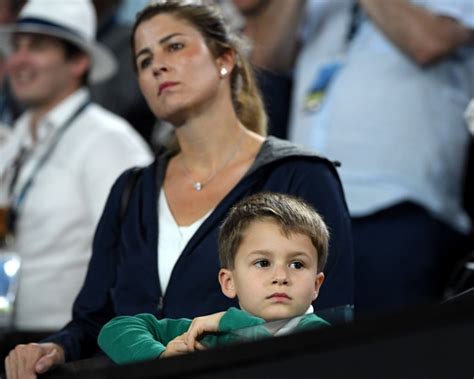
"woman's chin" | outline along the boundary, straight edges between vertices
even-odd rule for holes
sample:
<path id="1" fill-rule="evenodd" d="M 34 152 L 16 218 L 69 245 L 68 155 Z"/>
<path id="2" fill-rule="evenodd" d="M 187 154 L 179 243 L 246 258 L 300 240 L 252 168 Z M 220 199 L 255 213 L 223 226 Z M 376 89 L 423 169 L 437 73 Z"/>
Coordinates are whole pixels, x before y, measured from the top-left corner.
<path id="1" fill-rule="evenodd" d="M 181 109 L 176 109 L 161 110 L 160 112 L 156 112 L 155 114 L 158 119 L 166 122 L 172 125 L 173 127 L 178 128 L 184 124 L 185 124 L 187 118 L 185 117 L 186 113 L 184 109 L 180 108 Z"/>

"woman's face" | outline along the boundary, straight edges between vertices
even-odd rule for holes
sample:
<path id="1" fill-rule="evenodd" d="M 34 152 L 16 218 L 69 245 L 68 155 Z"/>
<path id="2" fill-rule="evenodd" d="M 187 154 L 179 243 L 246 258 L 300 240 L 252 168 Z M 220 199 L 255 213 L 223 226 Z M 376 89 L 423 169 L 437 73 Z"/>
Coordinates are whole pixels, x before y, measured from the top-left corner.
<path id="1" fill-rule="evenodd" d="M 157 117 L 178 126 L 190 116 L 201 112 L 219 96 L 222 82 L 219 74 L 221 59 L 213 57 L 202 35 L 195 28 L 185 21 L 168 14 L 160 14 L 138 25 L 135 35 L 135 49 L 134 56 L 138 74 L 139 84 L 149 106 Z"/>

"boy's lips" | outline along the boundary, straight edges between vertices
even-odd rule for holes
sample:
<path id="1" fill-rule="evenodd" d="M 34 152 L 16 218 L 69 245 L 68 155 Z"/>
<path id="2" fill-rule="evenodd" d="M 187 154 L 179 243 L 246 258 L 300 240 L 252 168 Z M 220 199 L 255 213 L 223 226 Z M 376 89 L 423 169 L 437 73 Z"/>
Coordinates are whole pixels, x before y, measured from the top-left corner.
<path id="1" fill-rule="evenodd" d="M 275 293 L 267 297 L 267 299 L 277 300 L 278 301 L 291 300 L 291 297 L 285 293 Z"/>

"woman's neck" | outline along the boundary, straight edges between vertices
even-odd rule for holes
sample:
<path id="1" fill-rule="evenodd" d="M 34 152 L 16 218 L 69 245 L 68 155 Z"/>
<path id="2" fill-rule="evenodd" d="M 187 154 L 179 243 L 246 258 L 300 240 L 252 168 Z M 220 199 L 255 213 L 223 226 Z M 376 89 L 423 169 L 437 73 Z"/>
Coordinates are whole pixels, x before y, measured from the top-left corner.
<path id="1" fill-rule="evenodd" d="M 177 130 L 177 136 L 180 149 L 181 159 L 185 164 L 187 168 L 197 173 L 201 172 L 205 173 L 211 170 L 216 170 L 228 157 L 235 149 L 241 145 L 246 133 L 246 129 L 237 119 L 230 122 L 211 120 L 204 124 L 196 123 L 184 125 Z"/>
<path id="2" fill-rule="evenodd" d="M 237 117 L 233 109 L 225 106 L 207 109 L 207 111 L 188 119 L 187 121 L 176 129 L 176 134 L 180 148 L 182 158 L 190 169 L 197 170 L 207 170 L 216 168 L 234 147 L 246 130 Z"/>

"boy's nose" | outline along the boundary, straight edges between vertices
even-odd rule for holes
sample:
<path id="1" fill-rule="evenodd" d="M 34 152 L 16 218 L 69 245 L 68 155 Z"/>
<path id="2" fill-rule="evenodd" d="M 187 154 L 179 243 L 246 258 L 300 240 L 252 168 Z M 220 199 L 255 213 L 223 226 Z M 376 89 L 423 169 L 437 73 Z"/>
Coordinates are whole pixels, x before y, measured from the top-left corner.
<path id="1" fill-rule="evenodd" d="M 288 282 L 287 278 L 274 278 L 274 281 L 273 279 L 272 284 L 285 285 L 289 284 L 288 283 Z"/>
<path id="2" fill-rule="evenodd" d="M 289 281 L 288 278 L 288 274 L 286 269 L 282 267 L 276 267 L 274 273 L 274 275 L 272 280 L 272 284 L 285 285 L 287 285 Z"/>

